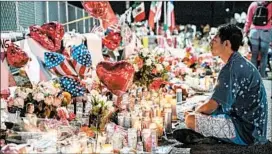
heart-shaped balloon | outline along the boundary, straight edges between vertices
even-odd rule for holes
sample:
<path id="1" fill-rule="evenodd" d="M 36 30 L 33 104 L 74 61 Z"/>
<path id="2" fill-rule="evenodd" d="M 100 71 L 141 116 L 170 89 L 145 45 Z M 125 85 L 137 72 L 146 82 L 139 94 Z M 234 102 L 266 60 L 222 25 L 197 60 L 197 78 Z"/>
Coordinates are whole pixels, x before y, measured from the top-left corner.
<path id="1" fill-rule="evenodd" d="M 113 62 L 104 61 L 97 64 L 96 71 L 97 75 L 101 82 L 114 94 L 118 96 L 120 96 L 124 94 L 132 84 L 135 71 L 133 65 L 125 61 Z"/>
<path id="2" fill-rule="evenodd" d="M 107 14 L 108 8 L 108 2 L 104 1 L 99 2 L 95 1 L 85 1 L 83 2 L 82 3 L 82 4 L 86 11 L 92 16 L 96 18 L 102 18 Z"/>
<path id="3" fill-rule="evenodd" d="M 29 58 L 27 54 L 23 51 L 22 50 L 20 47 L 12 43 L 8 45 L 7 52 L 7 61 L 9 65 L 17 68 L 23 67 L 29 60 Z"/>
<path id="4" fill-rule="evenodd" d="M 82 4 L 85 10 L 92 16 L 96 18 L 98 18 L 102 20 L 103 27 L 105 28 L 105 29 L 114 24 L 118 23 L 118 20 L 110 5 L 111 4 L 107 1 L 83 1 Z"/>
<path id="5" fill-rule="evenodd" d="M 48 22 L 50 23 L 46 23 L 43 25 L 41 27 L 36 25 L 28 27 L 30 28 L 30 37 L 34 39 L 34 40 L 38 42 L 45 48 L 51 51 L 56 51 L 60 50 L 61 46 L 61 41 L 64 35 L 64 28 L 60 23 L 56 22 Z"/>
<path id="6" fill-rule="evenodd" d="M 106 37 L 102 39 L 102 41 L 103 45 L 107 47 L 107 48 L 111 50 L 115 50 L 116 48 L 120 46 L 121 40 L 122 39 L 120 35 L 120 33 L 116 33 L 112 31 L 110 31 Z"/>

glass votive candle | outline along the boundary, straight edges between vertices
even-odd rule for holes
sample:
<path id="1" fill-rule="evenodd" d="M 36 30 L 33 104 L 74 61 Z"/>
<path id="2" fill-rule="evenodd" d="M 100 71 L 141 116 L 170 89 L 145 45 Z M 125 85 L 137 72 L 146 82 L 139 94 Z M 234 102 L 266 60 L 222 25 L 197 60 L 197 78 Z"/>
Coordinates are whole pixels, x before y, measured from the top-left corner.
<path id="1" fill-rule="evenodd" d="M 118 133 L 115 133 L 112 137 L 112 142 L 111 142 L 113 146 L 114 151 L 115 150 L 119 150 L 123 148 L 123 138 L 122 134 Z"/>
<path id="2" fill-rule="evenodd" d="M 124 126 L 124 122 L 125 118 L 124 113 L 118 113 L 117 117 L 118 115 L 118 125 L 122 126 L 123 127 Z"/>
<path id="3" fill-rule="evenodd" d="M 133 148 L 131 149 L 136 149 L 137 143 L 137 129 L 133 128 L 129 128 L 128 131 L 128 147 Z"/>
<path id="4" fill-rule="evenodd" d="M 143 117 L 143 119 L 142 124 L 143 128 L 149 128 L 151 122 L 151 118 L 149 117 Z"/>
<path id="5" fill-rule="evenodd" d="M 130 128 L 131 126 L 131 117 L 130 113 L 126 113 L 124 119 L 124 125 L 122 125 L 126 128 Z"/>
<path id="6" fill-rule="evenodd" d="M 171 103 L 170 102 L 173 97 L 172 95 L 168 94 L 166 94 L 165 97 L 167 103 Z"/>
<path id="7" fill-rule="evenodd" d="M 157 131 L 158 137 L 161 137 L 163 134 L 164 129 L 163 126 L 163 117 L 156 117 L 152 118 L 152 123 L 155 123 L 157 126 Z"/>
<path id="8" fill-rule="evenodd" d="M 139 116 L 133 116 L 132 114 L 131 120 L 132 128 L 134 128 L 138 130 L 142 129 L 141 128 L 141 120 Z"/>
<path id="9" fill-rule="evenodd" d="M 144 151 L 147 152 L 151 152 L 151 129 L 143 129 L 142 132 L 142 137 L 144 144 Z"/>

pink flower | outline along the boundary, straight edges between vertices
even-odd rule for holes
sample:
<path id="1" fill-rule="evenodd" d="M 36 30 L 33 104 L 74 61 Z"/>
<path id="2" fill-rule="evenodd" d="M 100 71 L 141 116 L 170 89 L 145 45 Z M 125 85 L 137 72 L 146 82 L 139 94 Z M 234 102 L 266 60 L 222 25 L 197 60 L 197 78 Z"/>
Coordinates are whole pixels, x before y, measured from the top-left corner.
<path id="1" fill-rule="evenodd" d="M 57 109 L 57 114 L 60 118 L 61 119 L 65 119 L 69 118 L 69 115 L 67 109 L 63 107 L 61 107 Z"/>

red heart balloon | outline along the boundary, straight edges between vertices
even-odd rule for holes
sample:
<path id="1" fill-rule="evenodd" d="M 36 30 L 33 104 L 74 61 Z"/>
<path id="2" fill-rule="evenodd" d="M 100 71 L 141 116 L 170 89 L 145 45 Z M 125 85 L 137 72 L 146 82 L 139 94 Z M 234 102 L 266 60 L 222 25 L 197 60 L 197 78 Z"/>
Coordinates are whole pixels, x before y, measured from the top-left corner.
<path id="1" fill-rule="evenodd" d="M 108 49 L 113 50 L 120 46 L 121 40 L 122 39 L 119 33 L 115 33 L 111 31 L 106 37 L 102 39 L 102 41 L 103 45 L 107 47 Z"/>
<path id="2" fill-rule="evenodd" d="M 132 84 L 135 71 L 133 65 L 125 61 L 113 62 L 104 61 L 97 64 L 96 71 L 97 75 L 101 82 L 114 94 L 118 96 L 120 96 L 124 94 Z"/>
<path id="3" fill-rule="evenodd" d="M 114 24 L 118 23 L 118 19 L 115 14 L 111 7 L 110 3 L 107 1 L 99 1 L 101 2 L 95 1 L 83 1 L 82 4 L 85 10 L 92 16 L 96 18 L 98 18 L 102 20 L 103 28 L 106 29 L 110 26 Z"/>
<path id="4" fill-rule="evenodd" d="M 20 47 L 12 43 L 8 45 L 7 52 L 7 61 L 9 65 L 17 68 L 23 67 L 29 60 L 29 58 L 27 54 L 23 51 L 22 50 Z"/>
<path id="5" fill-rule="evenodd" d="M 40 27 L 41 26 L 33 25 L 35 26 L 30 26 L 30 37 L 37 41 L 38 42 L 45 48 L 51 51 L 55 51 L 60 50 L 61 46 L 61 41 L 64 35 L 64 28 L 60 23 L 56 22 L 48 22 L 50 23 L 46 23 Z"/>
<path id="6" fill-rule="evenodd" d="M 86 11 L 92 16 L 96 18 L 102 18 L 100 19 L 104 18 L 108 11 L 108 2 L 104 1 L 99 2 L 95 1 L 85 1 L 87 2 L 82 2 L 82 4 Z"/>

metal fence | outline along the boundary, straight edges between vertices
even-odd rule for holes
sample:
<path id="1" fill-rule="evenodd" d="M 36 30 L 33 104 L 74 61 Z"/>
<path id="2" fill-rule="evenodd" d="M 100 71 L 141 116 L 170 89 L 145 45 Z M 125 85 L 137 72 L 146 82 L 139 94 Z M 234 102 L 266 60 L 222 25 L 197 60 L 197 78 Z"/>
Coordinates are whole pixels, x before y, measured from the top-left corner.
<path id="1" fill-rule="evenodd" d="M 0 1 L 1 18 L 1 26 L 0 28 L 1 32 L 6 31 L 21 31 L 26 29 L 30 26 L 35 24 L 37 25 L 41 25 L 47 22 L 52 21 L 57 21 L 61 23 L 66 23 L 83 17 L 88 16 L 88 13 L 83 9 L 71 5 L 66 2 L 62 1 Z M 90 32 L 91 27 L 98 22 L 97 19 L 89 18 L 91 19 L 86 19 L 79 22 L 68 25 L 65 25 L 65 31 L 72 31 L 74 28 L 76 32 L 85 33 Z"/>

